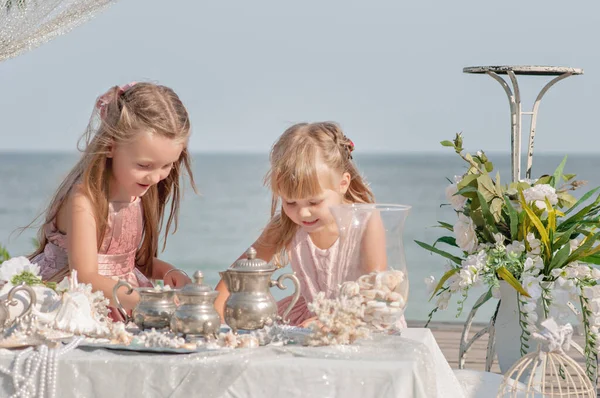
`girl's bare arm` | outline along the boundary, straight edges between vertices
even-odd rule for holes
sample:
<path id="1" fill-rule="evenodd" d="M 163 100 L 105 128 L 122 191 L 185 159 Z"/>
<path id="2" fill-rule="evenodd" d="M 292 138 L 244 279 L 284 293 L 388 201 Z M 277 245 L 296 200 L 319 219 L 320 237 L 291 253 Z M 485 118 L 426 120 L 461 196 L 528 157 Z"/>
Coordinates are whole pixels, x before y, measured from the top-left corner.
<path id="1" fill-rule="evenodd" d="M 75 189 L 61 209 L 57 218 L 57 227 L 66 233 L 67 241 L 69 266 L 71 270 L 77 270 L 78 280 L 83 283 L 90 283 L 94 290 L 103 292 L 105 297 L 111 300 L 110 306 L 116 306 L 113 296 L 112 291 L 117 282 L 110 278 L 98 274 L 98 259 L 96 225 L 92 205 L 87 196 Z M 139 295 L 135 292 L 130 295 L 125 295 L 126 289 L 120 289 L 118 293 L 120 301 L 126 309 L 132 309 L 139 300 Z"/>

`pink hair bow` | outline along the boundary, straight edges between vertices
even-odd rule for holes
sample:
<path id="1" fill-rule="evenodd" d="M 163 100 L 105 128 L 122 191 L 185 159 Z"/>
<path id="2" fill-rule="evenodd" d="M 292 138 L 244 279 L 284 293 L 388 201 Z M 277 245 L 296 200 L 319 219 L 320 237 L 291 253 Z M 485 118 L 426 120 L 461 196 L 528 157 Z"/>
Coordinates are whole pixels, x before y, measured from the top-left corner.
<path id="1" fill-rule="evenodd" d="M 100 110 L 100 114 L 103 119 L 106 116 L 107 106 L 114 98 L 111 94 L 112 90 L 111 89 L 97 99 L 96 107 Z M 128 90 L 138 83 L 134 81 L 119 87 L 118 88 L 117 96 L 121 96 L 124 92 Z"/>

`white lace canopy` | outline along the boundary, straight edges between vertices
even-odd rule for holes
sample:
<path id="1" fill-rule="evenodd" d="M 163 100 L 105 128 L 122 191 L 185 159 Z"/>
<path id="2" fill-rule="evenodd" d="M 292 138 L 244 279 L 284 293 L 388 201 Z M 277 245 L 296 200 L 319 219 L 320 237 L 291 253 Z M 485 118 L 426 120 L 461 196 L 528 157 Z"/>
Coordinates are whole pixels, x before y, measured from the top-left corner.
<path id="1" fill-rule="evenodd" d="M 30 50 L 52 39 L 69 31 L 80 24 L 90 19 L 106 7 L 117 1 L 115 0 L 0 0 L 0 62 L 16 56 L 25 51 Z"/>

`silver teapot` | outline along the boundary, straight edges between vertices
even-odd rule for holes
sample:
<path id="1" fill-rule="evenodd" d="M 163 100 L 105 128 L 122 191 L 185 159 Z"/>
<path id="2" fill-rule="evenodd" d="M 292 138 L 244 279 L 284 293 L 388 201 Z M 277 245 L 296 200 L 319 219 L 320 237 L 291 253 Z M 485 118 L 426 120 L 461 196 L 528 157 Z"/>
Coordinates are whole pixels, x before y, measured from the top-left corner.
<path id="1" fill-rule="evenodd" d="M 168 328 L 170 324 L 171 317 L 176 310 L 175 297 L 177 290 L 158 290 L 151 287 L 141 287 L 133 288 L 131 284 L 123 280 L 121 280 L 113 287 L 113 296 L 117 305 L 117 309 L 127 322 L 133 321 L 140 329 L 149 329 L 153 328 L 157 329 Z M 140 296 L 140 301 L 133 310 L 130 317 L 120 302 L 117 293 L 118 289 L 123 286 L 128 288 L 127 294 L 131 294 L 134 290 L 138 292 Z"/>
<path id="2" fill-rule="evenodd" d="M 282 282 L 286 279 L 290 279 L 293 283 L 295 288 L 293 299 L 283 314 L 284 321 L 299 298 L 300 292 L 300 287 L 298 279 L 294 274 L 283 274 L 276 280 L 271 280 L 271 276 L 277 268 L 260 259 L 256 259 L 256 250 L 251 246 L 246 253 L 246 258 L 239 260 L 225 272 L 220 272 L 220 276 L 224 281 L 230 293 L 225 305 L 224 315 L 225 321 L 235 334 L 238 329 L 249 330 L 259 329 L 276 320 L 277 316 L 277 304 L 269 289 L 275 285 L 280 289 L 286 289 Z"/>
<path id="3" fill-rule="evenodd" d="M 15 305 L 18 303 L 14 299 L 14 295 L 19 291 L 25 291 L 30 297 L 29 301 L 21 314 L 16 318 L 18 319 L 30 313 L 32 309 L 32 307 L 36 302 L 36 295 L 34 290 L 29 286 L 23 283 L 14 287 L 9 291 L 6 300 L 0 301 L 0 330 L 3 330 L 9 324 L 10 318 L 10 314 L 9 305 Z M 2 284 L 1 288 L 5 284 Z"/>
<path id="4" fill-rule="evenodd" d="M 212 337 L 216 338 L 220 329 L 221 319 L 213 304 L 219 293 L 203 283 L 203 273 L 197 270 L 193 275 L 193 283 L 185 286 L 177 295 L 180 303 L 172 317 L 170 323 L 172 331 L 176 333 L 182 333 L 187 336 L 192 335 L 201 335 L 205 337 Z"/>

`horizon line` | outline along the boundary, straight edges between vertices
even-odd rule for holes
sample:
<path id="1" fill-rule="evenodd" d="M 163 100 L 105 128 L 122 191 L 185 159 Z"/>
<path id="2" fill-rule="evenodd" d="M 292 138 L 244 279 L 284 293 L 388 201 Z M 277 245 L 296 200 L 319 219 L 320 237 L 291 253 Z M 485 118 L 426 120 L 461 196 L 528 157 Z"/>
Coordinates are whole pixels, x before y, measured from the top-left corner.
<path id="1" fill-rule="evenodd" d="M 355 155 L 417 155 L 426 154 L 439 155 L 456 156 L 455 152 L 440 150 L 435 150 L 428 149 L 424 150 L 400 150 L 396 151 L 382 150 L 372 150 L 362 151 Z M 5 154 L 9 155 L 22 154 L 46 154 L 69 155 L 74 155 L 81 152 L 74 150 L 64 150 L 24 149 L 0 149 L 0 155 Z M 191 155 L 269 155 L 269 151 L 261 151 L 251 150 L 247 151 L 241 150 L 201 150 L 197 151 L 190 151 Z M 566 151 L 542 151 L 533 154 L 535 155 L 560 155 L 564 156 L 568 155 Z M 584 155 L 599 155 L 600 151 L 576 151 L 569 154 Z M 486 151 L 486 154 L 510 155 L 510 151 Z M 526 157 L 526 152 L 521 155 Z"/>

